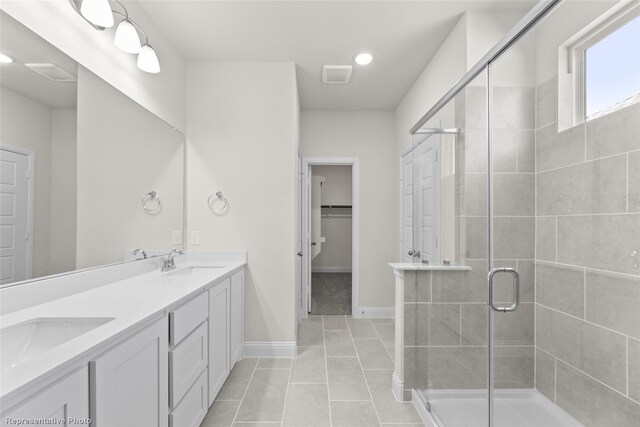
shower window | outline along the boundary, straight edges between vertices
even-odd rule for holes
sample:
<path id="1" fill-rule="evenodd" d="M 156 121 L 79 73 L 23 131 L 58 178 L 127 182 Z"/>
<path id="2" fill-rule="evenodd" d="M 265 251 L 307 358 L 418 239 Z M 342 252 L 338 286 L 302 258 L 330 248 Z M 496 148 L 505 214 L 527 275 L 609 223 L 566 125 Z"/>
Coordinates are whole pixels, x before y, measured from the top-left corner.
<path id="1" fill-rule="evenodd" d="M 603 16 L 577 34 L 566 44 L 570 71 L 573 79 L 573 85 L 574 113 L 573 124 L 578 124 L 601 116 L 617 110 L 640 100 L 640 28 L 640 5 L 636 4 L 632 7 L 620 8 L 613 13 Z"/>

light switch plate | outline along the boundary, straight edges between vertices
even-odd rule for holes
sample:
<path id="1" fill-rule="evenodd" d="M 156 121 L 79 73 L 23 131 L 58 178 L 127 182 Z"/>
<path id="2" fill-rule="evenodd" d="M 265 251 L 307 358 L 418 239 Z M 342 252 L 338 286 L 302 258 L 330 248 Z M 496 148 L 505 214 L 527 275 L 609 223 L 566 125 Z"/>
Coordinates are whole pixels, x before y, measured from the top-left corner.
<path id="1" fill-rule="evenodd" d="M 172 244 L 176 245 L 180 245 L 183 243 L 182 238 L 182 231 L 173 231 L 172 234 Z"/>
<path id="2" fill-rule="evenodd" d="M 200 244 L 200 240 L 199 231 L 191 231 L 191 236 L 190 243 L 193 245 L 198 245 Z"/>

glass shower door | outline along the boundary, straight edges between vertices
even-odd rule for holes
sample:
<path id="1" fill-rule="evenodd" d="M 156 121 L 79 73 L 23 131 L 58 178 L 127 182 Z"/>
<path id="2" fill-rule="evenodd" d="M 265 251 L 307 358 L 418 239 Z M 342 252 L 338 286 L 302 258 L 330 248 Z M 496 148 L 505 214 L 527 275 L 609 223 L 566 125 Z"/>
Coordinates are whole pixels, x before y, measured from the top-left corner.
<path id="1" fill-rule="evenodd" d="M 488 337 L 490 345 L 489 356 L 490 426 L 497 427 L 519 425 L 528 426 L 535 408 L 528 406 L 534 397 L 535 345 L 534 261 L 535 257 L 535 190 L 536 186 L 535 163 L 535 72 L 513 73 L 514 67 L 529 58 L 533 61 L 535 52 L 524 37 L 496 61 L 489 65 L 489 119 L 490 157 L 488 181 L 489 195 L 489 249 L 488 300 L 489 308 Z"/>
<path id="2" fill-rule="evenodd" d="M 430 294 L 424 303 L 416 304 L 416 323 L 418 328 L 415 360 L 420 396 L 434 420 L 442 427 L 464 425 L 489 426 L 488 361 L 488 309 L 486 295 L 486 280 L 488 269 L 488 241 L 487 167 L 488 163 L 486 73 L 482 73 L 445 106 L 415 135 L 417 146 L 414 157 L 414 216 L 419 219 L 414 228 L 414 241 L 421 242 L 428 239 L 437 244 L 436 256 L 431 261 L 432 252 L 421 245 L 421 260 L 428 260 L 430 265 L 448 262 L 459 270 L 432 270 Z M 421 172 L 430 162 L 428 143 L 437 146 L 437 158 L 439 194 L 429 194 L 429 173 Z M 424 204 L 435 199 L 439 208 L 437 222 L 425 217 Z M 438 224 L 433 234 L 429 226 L 432 222 Z M 421 179 L 425 185 L 416 185 Z"/>

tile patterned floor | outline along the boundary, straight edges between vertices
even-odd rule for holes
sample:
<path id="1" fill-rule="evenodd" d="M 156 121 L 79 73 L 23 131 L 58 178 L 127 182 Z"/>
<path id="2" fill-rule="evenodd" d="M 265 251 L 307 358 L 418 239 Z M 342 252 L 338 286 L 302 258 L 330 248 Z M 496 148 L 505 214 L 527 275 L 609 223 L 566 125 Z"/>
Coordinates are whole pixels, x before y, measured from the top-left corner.
<path id="1" fill-rule="evenodd" d="M 204 421 L 201 427 L 256 427 L 260 426 L 301 427 L 417 427 L 423 425 L 412 404 L 397 402 L 391 391 L 391 386 L 394 326 L 392 319 L 355 319 L 350 316 L 326 315 L 322 316 L 311 316 L 300 325 L 298 341 L 298 356 L 293 359 L 244 359 L 235 366 Z"/>
<path id="2" fill-rule="evenodd" d="M 352 315 L 352 278 L 351 273 L 313 273 L 311 281 L 312 289 L 311 314 L 316 315 Z"/>

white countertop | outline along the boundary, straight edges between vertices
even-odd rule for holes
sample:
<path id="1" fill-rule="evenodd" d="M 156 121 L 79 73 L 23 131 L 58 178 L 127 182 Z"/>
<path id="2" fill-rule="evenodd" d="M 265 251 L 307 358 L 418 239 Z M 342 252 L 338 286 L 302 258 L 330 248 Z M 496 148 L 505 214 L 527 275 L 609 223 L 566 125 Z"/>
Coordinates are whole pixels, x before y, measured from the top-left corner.
<path id="1" fill-rule="evenodd" d="M 144 273 L 82 292 L 6 314 L 0 317 L 1 327 L 4 328 L 36 318 L 59 317 L 113 317 L 113 320 L 47 351 L 4 372 L 0 386 L 0 396 L 3 400 L 50 375 L 72 365 L 90 353 L 108 344 L 126 337 L 130 333 L 147 325 L 163 317 L 167 310 L 187 300 L 205 290 L 209 284 L 229 276 L 244 267 L 246 261 L 209 262 L 196 260 L 180 263 L 177 257 L 177 269 L 181 270 L 187 267 L 206 267 L 196 269 L 189 275 L 172 275 L 156 271 Z"/>
<path id="2" fill-rule="evenodd" d="M 404 263 L 389 263 L 389 265 L 393 270 L 398 271 L 423 271 L 421 270 L 430 271 L 468 271 L 472 270 L 471 267 L 462 265 L 455 265 L 433 264 L 426 264 Z"/>

